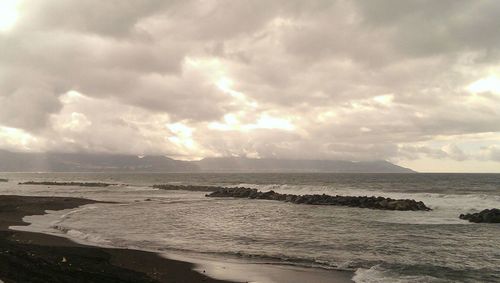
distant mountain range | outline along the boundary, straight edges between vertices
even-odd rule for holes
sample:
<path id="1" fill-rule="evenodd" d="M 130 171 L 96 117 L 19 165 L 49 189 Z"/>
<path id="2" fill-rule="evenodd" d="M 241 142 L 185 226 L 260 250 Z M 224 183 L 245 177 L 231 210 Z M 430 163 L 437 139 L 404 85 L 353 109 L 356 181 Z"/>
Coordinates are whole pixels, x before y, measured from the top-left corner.
<path id="1" fill-rule="evenodd" d="M 279 159 L 255 159 L 235 157 L 222 157 L 220 158 L 206 158 L 195 162 L 202 171 L 245 171 L 280 172 L 328 172 L 351 173 L 416 173 L 413 170 L 396 165 L 384 160 L 355 162 L 351 161 L 335 160 L 301 160 Z"/>
<path id="2" fill-rule="evenodd" d="M 327 172 L 350 173 L 414 173 L 415 171 L 384 161 L 367 161 L 359 162 L 336 160 L 298 160 L 276 159 L 257 159 L 234 157 L 208 158 L 197 161 L 185 161 L 177 160 L 163 156 L 147 156 L 141 157 L 130 155 L 92 154 L 82 153 L 22 153 L 0 150 L 0 172 Z"/>
<path id="3" fill-rule="evenodd" d="M 146 156 L 141 158 L 137 156 L 129 155 L 96 154 L 78 153 L 18 153 L 0 150 L 0 172 L 93 172 L 112 171 L 116 172 L 121 171 L 156 172 L 190 172 L 199 170 L 197 166 L 191 162 L 176 160 L 162 156 Z"/>

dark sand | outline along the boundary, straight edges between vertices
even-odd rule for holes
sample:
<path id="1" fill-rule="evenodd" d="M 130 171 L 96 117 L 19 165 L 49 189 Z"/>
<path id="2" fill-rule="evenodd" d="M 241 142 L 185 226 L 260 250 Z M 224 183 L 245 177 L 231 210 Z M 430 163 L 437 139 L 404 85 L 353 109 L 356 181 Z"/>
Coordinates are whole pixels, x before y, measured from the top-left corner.
<path id="1" fill-rule="evenodd" d="M 28 225 L 21 219 L 27 215 L 40 215 L 45 214 L 45 210 L 58 210 L 74 208 L 87 204 L 95 203 L 97 201 L 75 198 L 49 197 L 0 196 L 0 279 L 7 283 L 16 282 L 166 282 L 188 283 L 205 282 L 232 282 L 236 281 L 283 282 L 351 282 L 352 272 L 328 271 L 303 268 L 283 267 L 270 265 L 248 264 L 236 264 L 215 262 L 201 263 L 195 268 L 201 272 L 194 271 L 195 264 L 186 261 L 174 259 L 167 259 L 157 254 L 138 250 L 105 248 L 82 245 L 61 237 L 38 233 L 8 230 L 8 226 L 19 226 Z M 225 278 L 232 281 L 217 280 L 203 274 L 206 267 L 209 275 Z"/>
<path id="2" fill-rule="evenodd" d="M 22 220 L 23 216 L 30 215 L 44 214 L 46 210 L 57 210 L 73 208 L 78 206 L 96 202 L 90 200 L 70 198 L 0 196 L 0 279 L 6 283 L 13 282 L 173 282 L 230 282 L 213 279 L 193 270 L 193 264 L 185 262 L 166 259 L 154 253 L 123 249 L 110 249 L 87 246 L 78 244 L 64 238 L 43 234 L 8 230 L 9 226 L 27 225 Z"/>

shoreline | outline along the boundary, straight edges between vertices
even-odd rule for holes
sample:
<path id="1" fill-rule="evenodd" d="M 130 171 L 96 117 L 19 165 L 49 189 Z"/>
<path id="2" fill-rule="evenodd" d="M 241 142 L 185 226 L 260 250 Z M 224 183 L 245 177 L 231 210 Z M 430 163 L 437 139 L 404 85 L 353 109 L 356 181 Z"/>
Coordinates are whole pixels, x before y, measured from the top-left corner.
<path id="1" fill-rule="evenodd" d="M 155 253 L 125 249 L 111 249 L 82 245 L 65 238 L 46 234 L 9 230 L 9 226 L 29 225 L 21 220 L 27 215 L 45 214 L 45 210 L 57 210 L 74 208 L 86 204 L 96 203 L 96 201 L 73 198 L 9 196 L 0 196 L 0 260 L 0 279 L 6 283 L 13 282 L 174 282 L 201 282 L 218 283 L 231 282 L 211 278 L 193 270 L 194 264 L 186 262 L 166 259 Z"/>
<path id="2" fill-rule="evenodd" d="M 0 280 L 6 283 L 15 282 L 168 282 L 211 282 L 215 283 L 234 282 L 303 282 L 352 282 L 353 272 L 318 270 L 307 268 L 280 266 L 271 266 L 255 263 L 241 263 L 195 259 L 181 255 L 173 258 L 163 256 L 157 253 L 130 249 L 114 248 L 106 248 L 77 243 L 67 238 L 46 234 L 14 230 L 10 230 L 9 226 L 25 226 L 30 225 L 22 220 L 26 215 L 44 215 L 46 210 L 59 210 L 75 208 L 87 204 L 97 203 L 98 201 L 79 198 L 61 197 L 10 196 L 0 195 Z"/>

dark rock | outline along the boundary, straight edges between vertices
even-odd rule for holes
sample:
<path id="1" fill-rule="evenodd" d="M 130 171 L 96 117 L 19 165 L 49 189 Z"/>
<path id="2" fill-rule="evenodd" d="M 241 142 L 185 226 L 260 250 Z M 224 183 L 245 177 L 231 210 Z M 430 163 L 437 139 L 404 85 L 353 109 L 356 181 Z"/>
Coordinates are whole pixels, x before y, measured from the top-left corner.
<path id="1" fill-rule="evenodd" d="M 9 180 L 8 179 L 0 178 L 0 182 L 8 182 Z"/>
<path id="2" fill-rule="evenodd" d="M 460 214 L 459 217 L 460 219 L 467 220 L 470 222 L 477 223 L 500 223 L 500 209 L 496 209 L 495 208 L 491 209 L 486 209 L 481 211 L 477 213 L 465 214 Z"/>
<path id="3" fill-rule="evenodd" d="M 423 202 L 410 199 L 394 199 L 381 197 L 355 196 L 333 196 L 324 194 L 320 195 L 302 195 L 280 194 L 273 191 L 264 192 L 260 192 L 256 189 L 246 188 L 238 188 L 210 187 L 213 189 L 218 189 L 205 196 L 210 197 L 229 197 L 242 198 L 259 199 L 272 200 L 289 202 L 297 204 L 324 205 L 337 205 L 375 209 L 409 211 L 427 211 L 432 210 L 423 203 Z"/>

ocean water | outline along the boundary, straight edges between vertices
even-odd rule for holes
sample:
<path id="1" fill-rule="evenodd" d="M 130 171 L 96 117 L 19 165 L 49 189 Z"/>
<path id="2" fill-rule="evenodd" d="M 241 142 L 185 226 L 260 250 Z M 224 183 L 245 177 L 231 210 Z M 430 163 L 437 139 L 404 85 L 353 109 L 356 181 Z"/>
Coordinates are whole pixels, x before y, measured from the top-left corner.
<path id="1" fill-rule="evenodd" d="M 0 183 L 0 194 L 82 197 L 113 202 L 87 205 L 76 209 L 49 213 L 43 216 L 29 216 L 24 219 L 33 224 L 25 229 L 67 236 L 78 241 L 106 246 L 135 248 L 159 252 L 178 252 L 214 256 L 222 256 L 272 264 L 285 264 L 330 269 L 351 270 L 355 272 L 353 280 L 358 282 L 500 282 L 500 224 L 474 224 L 458 219 L 458 214 L 479 211 L 486 208 L 500 208 L 500 174 L 253 174 L 95 174 L 3 173 L 0 177 L 11 179 L 9 183 Z M 203 185 L 243 186 L 286 193 L 303 194 L 320 193 L 346 195 L 369 195 L 421 200 L 434 210 L 428 212 L 400 211 L 383 211 L 349 207 L 301 205 L 263 200 L 206 198 L 203 192 L 153 190 L 150 185 L 163 183 Z M 106 188 L 21 186 L 16 183 L 27 180 L 44 181 L 98 181 L 118 184 Z"/>

